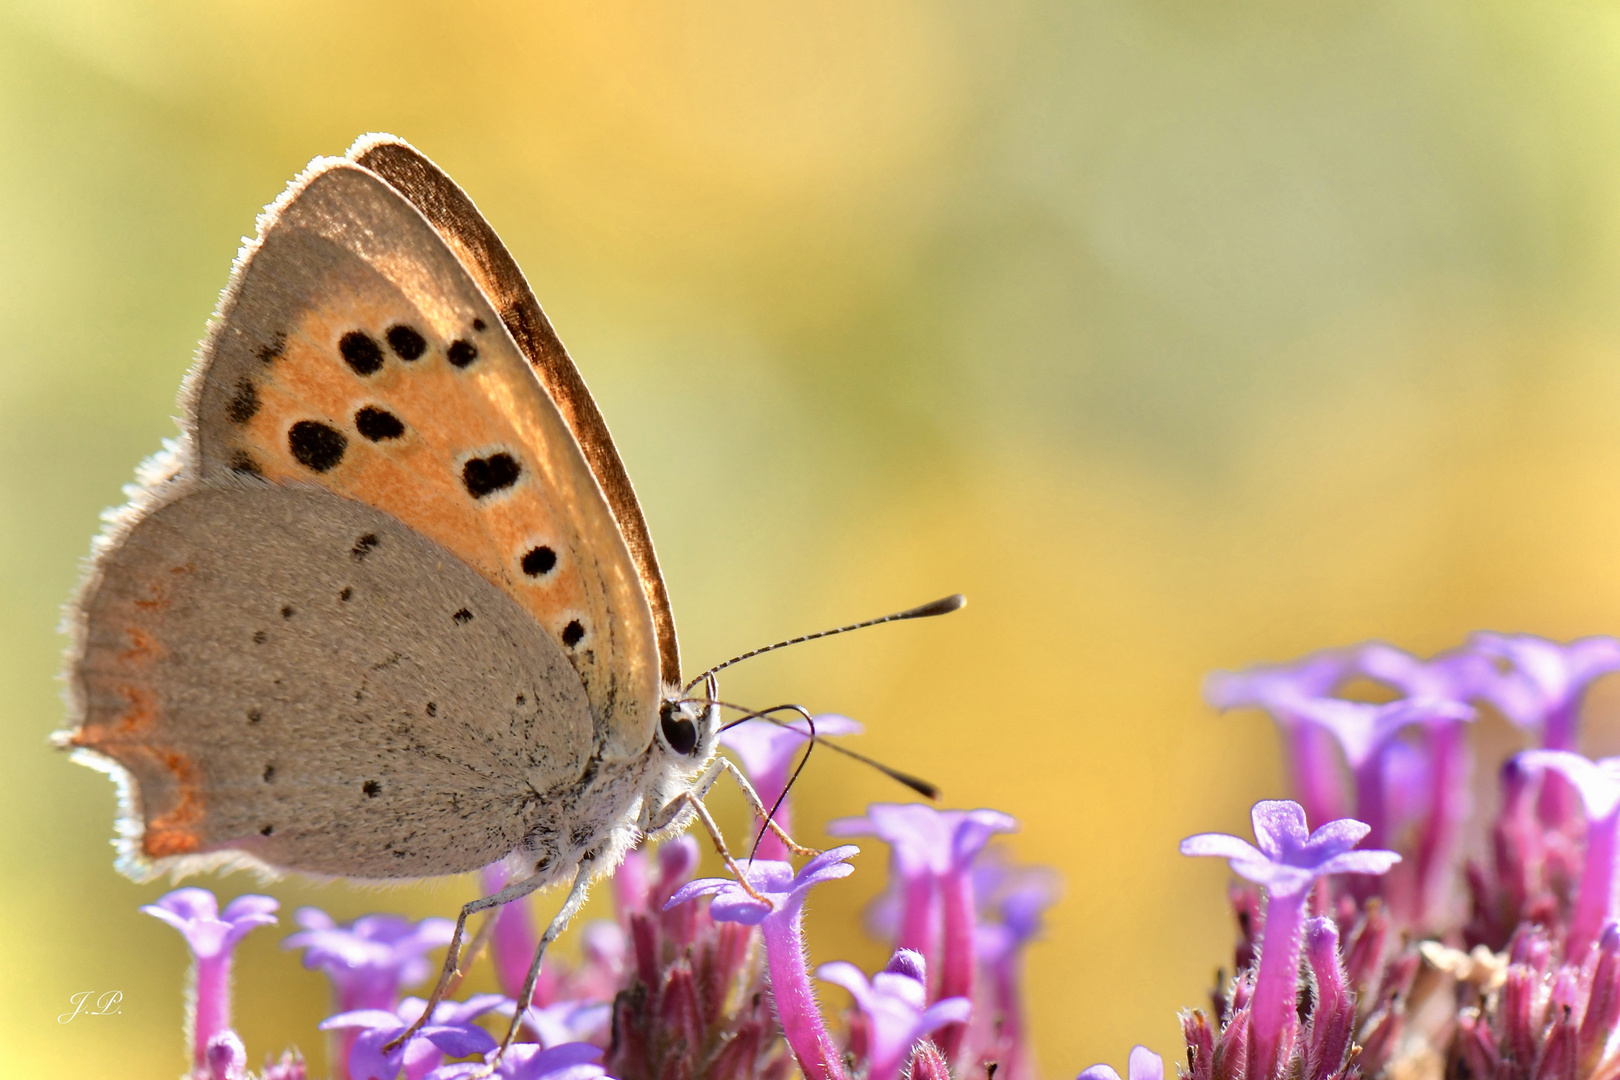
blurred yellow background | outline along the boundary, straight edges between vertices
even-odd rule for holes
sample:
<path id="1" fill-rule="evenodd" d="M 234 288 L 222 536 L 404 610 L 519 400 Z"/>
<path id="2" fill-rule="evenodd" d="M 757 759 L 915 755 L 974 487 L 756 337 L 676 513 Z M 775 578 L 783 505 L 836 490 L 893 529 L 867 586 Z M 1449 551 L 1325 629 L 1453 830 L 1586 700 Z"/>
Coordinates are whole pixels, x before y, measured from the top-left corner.
<path id="1" fill-rule="evenodd" d="M 1270 725 L 1255 715 L 1216 719 L 1198 699 L 1204 672 L 1376 635 L 1427 653 L 1482 627 L 1566 636 L 1620 630 L 1620 21 L 1608 4 L 1395 2 L 622 3 L 0 0 L 0 451 L 0 701 L 0 1076 L 165 1077 L 180 1072 L 183 947 L 174 932 L 135 911 L 167 886 L 132 886 L 111 869 L 112 785 L 45 748 L 60 719 L 57 618 L 103 509 L 172 427 L 175 390 L 253 215 L 309 160 L 374 129 L 408 137 L 466 187 L 514 252 L 601 404 L 643 498 L 693 667 L 765 641 L 963 590 L 965 613 L 794 649 L 736 670 L 726 696 L 846 712 L 869 725 L 860 749 L 940 782 L 953 805 L 1000 807 L 1023 820 L 1017 852 L 1062 870 L 1068 890 L 1029 961 L 1030 1003 L 1045 1075 L 1062 1078 L 1141 1042 L 1174 1055 L 1177 1008 L 1198 1004 L 1232 942 L 1221 865 L 1176 856 L 1178 838 L 1209 829 L 1244 831 L 1248 804 L 1283 791 Z M 283 931 L 256 933 L 238 955 L 237 1018 L 253 1061 L 298 1042 L 321 1068 L 325 982 L 276 946 Z M 881 846 L 870 843 L 855 877 L 815 895 L 812 958 L 882 963 L 855 914 L 883 882 Z M 451 915 L 470 882 L 385 891 L 277 884 L 284 915 L 310 901 L 345 917 L 378 908 Z M 802 784 L 797 820 L 808 825 L 905 792 L 828 754 Z M 121 1015 L 56 1023 L 82 990 L 123 992 Z M 1599 692 L 1590 746 L 1614 747 L 1620 694 Z M 240 876 L 200 881 L 227 896 L 259 888 Z"/>

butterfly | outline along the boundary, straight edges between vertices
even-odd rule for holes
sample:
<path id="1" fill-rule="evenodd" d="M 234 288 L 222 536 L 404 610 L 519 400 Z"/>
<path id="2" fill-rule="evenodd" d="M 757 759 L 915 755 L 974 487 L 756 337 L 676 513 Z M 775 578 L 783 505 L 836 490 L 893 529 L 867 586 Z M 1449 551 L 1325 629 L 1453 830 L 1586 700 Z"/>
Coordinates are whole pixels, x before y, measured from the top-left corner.
<path id="1" fill-rule="evenodd" d="M 739 772 L 716 753 L 721 720 L 713 669 L 683 689 L 675 622 L 644 517 L 601 414 L 511 256 L 462 190 L 422 154 L 392 135 L 363 135 L 343 158 L 317 158 L 259 218 L 256 239 L 245 243 L 182 393 L 181 437 L 143 465 L 127 506 L 110 514 L 67 622 L 74 642 L 66 672 L 73 726 L 57 740 L 120 787 L 119 868 L 136 879 L 231 866 L 353 880 L 400 880 L 462 873 L 505 861 L 514 883 L 463 908 L 434 1000 L 449 984 L 467 917 L 557 881 L 574 883 L 541 951 L 582 904 L 588 885 L 642 838 L 702 821 L 726 851 L 700 799 L 723 771 L 737 778 L 762 818 L 770 818 Z M 958 598 L 882 620 L 949 611 Z"/>

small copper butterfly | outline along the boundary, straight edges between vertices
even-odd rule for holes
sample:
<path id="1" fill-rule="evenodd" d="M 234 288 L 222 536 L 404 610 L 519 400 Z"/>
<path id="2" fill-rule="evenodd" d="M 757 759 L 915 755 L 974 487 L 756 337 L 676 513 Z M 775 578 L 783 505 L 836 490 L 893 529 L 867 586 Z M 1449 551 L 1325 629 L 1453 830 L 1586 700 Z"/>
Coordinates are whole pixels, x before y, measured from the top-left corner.
<path id="1" fill-rule="evenodd" d="M 727 764 L 715 755 L 720 717 L 712 673 L 703 700 L 683 693 L 674 619 L 644 518 L 600 412 L 513 260 L 466 194 L 429 160 L 397 137 L 366 135 L 341 158 L 317 158 L 259 218 L 257 238 L 245 244 L 183 391 L 182 436 L 143 466 L 128 505 L 110 515 L 68 622 L 76 643 L 66 672 L 75 726 L 58 740 L 120 784 L 119 868 L 137 878 L 230 865 L 348 879 L 396 880 L 462 873 L 506 860 L 515 884 L 462 910 L 456 941 L 468 916 L 563 879 L 574 887 L 544 940 L 552 940 L 583 901 L 587 885 L 643 836 L 705 819 L 700 798 Z M 456 965 L 453 943 L 439 991 Z"/>

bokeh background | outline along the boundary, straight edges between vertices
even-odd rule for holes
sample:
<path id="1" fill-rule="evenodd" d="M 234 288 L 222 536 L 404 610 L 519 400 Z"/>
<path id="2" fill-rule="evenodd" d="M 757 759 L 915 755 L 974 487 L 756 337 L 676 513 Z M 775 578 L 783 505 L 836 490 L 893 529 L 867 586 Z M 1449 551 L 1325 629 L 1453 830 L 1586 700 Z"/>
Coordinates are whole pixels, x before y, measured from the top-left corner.
<path id="1" fill-rule="evenodd" d="M 174 392 L 253 215 L 310 159 L 373 129 L 409 137 L 470 191 L 511 247 L 603 406 L 652 522 L 691 663 L 960 590 L 972 601 L 961 615 L 793 649 L 737 670 L 726 690 L 744 701 L 800 700 L 866 721 L 863 750 L 940 782 L 953 805 L 1001 807 L 1023 820 L 1017 852 L 1061 869 L 1068 889 L 1029 965 L 1033 1020 L 1046 1075 L 1060 1078 L 1139 1043 L 1174 1052 L 1176 1008 L 1199 1003 L 1231 940 L 1221 867 L 1178 858 L 1176 840 L 1207 828 L 1242 831 L 1249 802 L 1282 792 L 1273 734 L 1259 716 L 1214 717 L 1198 698 L 1204 672 L 1373 636 L 1432 652 L 1481 627 L 1566 637 L 1620 628 L 1620 16 L 1609 4 L 1433 0 L 1199 3 L 1176 0 L 861 4 L 0 0 L 0 1051 L 3 1076 L 174 1076 L 182 1066 L 179 936 L 134 909 L 165 888 L 125 882 L 111 868 L 112 785 L 45 748 L 59 719 L 57 619 L 102 510 L 173 426 Z M 261 930 L 239 954 L 237 1014 L 253 1060 L 296 1041 L 320 1064 L 325 985 Z M 882 962 L 856 915 L 884 879 L 876 844 L 851 880 L 819 891 L 812 917 L 814 958 Z M 286 883 L 272 888 L 285 904 L 450 914 L 473 886 L 464 880 L 381 893 Z M 799 821 L 810 824 L 904 793 L 829 754 L 801 786 Z M 121 1015 L 56 1023 L 80 990 L 122 990 Z M 1589 746 L 1613 747 L 1620 694 L 1598 690 Z M 226 896 L 258 888 L 240 876 L 208 882 Z"/>

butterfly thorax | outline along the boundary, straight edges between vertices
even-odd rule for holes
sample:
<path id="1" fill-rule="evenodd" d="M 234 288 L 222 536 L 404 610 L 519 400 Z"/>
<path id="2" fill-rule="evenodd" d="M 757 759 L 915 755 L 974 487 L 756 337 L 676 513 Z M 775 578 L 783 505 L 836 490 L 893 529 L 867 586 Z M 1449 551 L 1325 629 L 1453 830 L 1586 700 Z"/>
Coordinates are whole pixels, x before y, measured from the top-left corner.
<path id="1" fill-rule="evenodd" d="M 621 762 L 594 756 L 578 783 L 561 786 L 539 804 L 524 841 L 508 860 L 513 876 L 539 875 L 562 881 L 586 858 L 595 862 L 601 874 L 617 866 L 624 853 L 650 833 L 678 832 L 686 826 L 690 814 L 672 812 L 675 804 L 714 758 L 718 747 L 719 712 L 665 695 L 657 735 L 644 754 Z"/>

